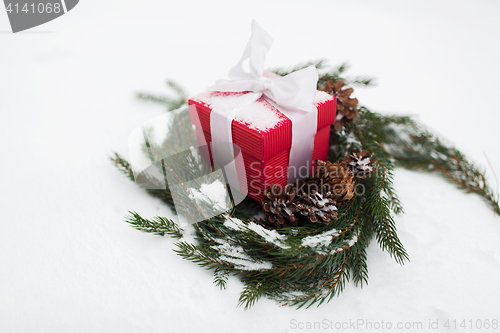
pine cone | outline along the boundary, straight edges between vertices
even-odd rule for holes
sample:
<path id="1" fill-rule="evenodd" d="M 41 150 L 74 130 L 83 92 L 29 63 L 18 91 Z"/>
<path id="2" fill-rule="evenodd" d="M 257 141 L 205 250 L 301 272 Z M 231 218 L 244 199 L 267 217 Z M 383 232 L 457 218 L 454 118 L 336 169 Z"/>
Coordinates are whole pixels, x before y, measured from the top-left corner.
<path id="1" fill-rule="evenodd" d="M 337 208 L 333 199 L 324 197 L 312 187 L 310 192 L 306 182 L 298 181 L 296 187 L 292 185 L 288 185 L 283 189 L 278 185 L 272 185 L 269 190 L 264 193 L 264 197 L 262 202 L 262 206 L 264 213 L 264 218 L 256 221 L 255 222 L 269 229 L 283 228 L 285 227 L 302 225 L 308 223 L 322 223 L 326 224 L 337 216 L 336 212 Z"/>
<path id="2" fill-rule="evenodd" d="M 262 201 L 262 207 L 264 214 L 264 218 L 254 221 L 268 229 L 274 229 L 302 225 L 308 223 L 320 223 L 327 224 L 337 217 L 337 206 L 344 204 L 354 196 L 354 188 L 353 171 L 348 166 L 346 162 L 337 162 L 333 163 L 316 160 L 316 170 L 309 183 L 299 180 L 293 185 L 288 185 L 283 188 L 278 185 L 273 185 L 265 192 Z M 365 168 L 365 162 L 366 152 L 350 156 L 361 157 L 359 167 Z"/>
<path id="3" fill-rule="evenodd" d="M 337 204 L 341 204 L 353 198 L 355 181 L 353 179 L 352 171 L 348 169 L 346 164 L 342 162 L 338 162 L 332 163 L 328 161 L 325 162 L 320 160 L 316 160 L 316 164 L 317 168 L 312 178 L 311 182 L 317 185 L 318 188 L 325 198 L 335 200 Z"/>
<path id="4" fill-rule="evenodd" d="M 259 221 L 272 229 L 287 227 L 291 225 L 297 226 L 299 222 L 293 203 L 296 198 L 296 188 L 292 185 L 288 185 L 283 189 L 278 185 L 272 185 L 269 190 L 264 192 L 264 196 L 262 202 L 262 206 L 265 216 L 265 220 Z"/>
<path id="5" fill-rule="evenodd" d="M 309 222 L 328 224 L 331 220 L 336 218 L 337 214 L 337 208 L 335 205 L 335 201 L 329 198 L 324 198 L 321 193 L 317 192 L 314 190 L 309 194 L 305 194 L 301 196 L 301 200 L 294 204 L 296 211 L 306 218 Z"/>
<path id="6" fill-rule="evenodd" d="M 355 98 L 350 98 L 350 96 L 354 90 L 353 88 L 342 89 L 345 85 L 344 81 L 339 80 L 334 83 L 332 80 L 328 80 L 324 85 L 322 90 L 336 97 L 337 99 L 337 118 L 334 124 L 334 128 L 338 131 L 342 129 L 344 125 L 353 121 L 358 115 L 357 106 L 359 101 Z"/>
<path id="7" fill-rule="evenodd" d="M 370 155 L 368 155 L 366 150 L 359 152 L 356 151 L 347 156 L 343 158 L 342 162 L 346 164 L 347 168 L 352 171 L 354 176 L 358 178 L 365 178 L 371 174 L 375 169 L 374 164 L 375 160 L 370 158 Z"/>

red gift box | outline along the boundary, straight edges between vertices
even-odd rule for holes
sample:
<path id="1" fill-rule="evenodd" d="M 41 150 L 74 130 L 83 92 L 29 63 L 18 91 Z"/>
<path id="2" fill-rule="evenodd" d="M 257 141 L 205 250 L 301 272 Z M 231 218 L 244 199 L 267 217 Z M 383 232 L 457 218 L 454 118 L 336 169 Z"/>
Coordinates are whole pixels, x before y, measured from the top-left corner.
<path id="1" fill-rule="evenodd" d="M 245 168 L 248 192 L 248 196 L 258 201 L 262 199 L 264 191 L 272 184 L 278 184 L 284 187 L 287 183 L 287 170 L 289 162 L 289 154 L 292 141 L 292 124 L 290 120 L 262 97 L 253 104 L 253 109 L 248 112 L 239 112 L 231 124 L 233 143 L 241 148 L 244 166 L 236 164 L 236 169 Z M 239 96 L 245 93 L 209 92 L 199 95 L 189 100 L 189 109 L 191 120 L 195 127 L 197 137 L 200 145 L 208 144 L 208 152 L 210 156 L 204 156 L 213 165 L 212 153 L 210 145 L 211 139 L 210 114 L 212 110 L 212 104 Z M 330 131 L 330 125 L 335 121 L 336 113 L 336 98 L 324 92 L 318 91 L 315 100 L 315 105 L 318 109 L 317 130 L 314 141 L 314 147 L 311 161 L 312 165 L 313 172 L 315 159 L 326 160 L 328 155 Z M 304 178 L 310 175 L 300 175 Z M 304 157 L 305 161 L 311 157 Z"/>

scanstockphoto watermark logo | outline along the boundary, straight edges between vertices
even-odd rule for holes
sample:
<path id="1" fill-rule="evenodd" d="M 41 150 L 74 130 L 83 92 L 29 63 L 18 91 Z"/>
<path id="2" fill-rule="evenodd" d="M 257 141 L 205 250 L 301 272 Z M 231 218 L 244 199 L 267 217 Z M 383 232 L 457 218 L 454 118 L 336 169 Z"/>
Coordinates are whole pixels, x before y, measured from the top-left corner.
<path id="1" fill-rule="evenodd" d="M 296 319 L 291 319 L 289 323 L 289 328 L 293 331 L 302 331 L 317 332 L 321 331 L 340 332 L 356 331 L 360 330 L 370 332 L 384 332 L 392 330 L 397 332 L 412 331 L 410 332 L 419 331 L 427 332 L 438 331 L 455 332 L 459 331 L 476 332 L 480 331 L 491 332 L 497 332 L 500 326 L 499 318 L 474 318 L 460 319 L 456 318 L 444 319 L 432 319 L 413 321 L 376 320 L 357 318 L 359 319 L 337 320 L 333 320 L 326 318 L 321 320 L 309 321 L 304 321 Z"/>
<path id="2" fill-rule="evenodd" d="M 32 28 L 53 20 L 65 14 L 74 8 L 78 4 L 79 0 L 40 0 L 36 1 L 10 0 L 4 0 L 5 7 L 11 26 L 12 32 L 15 33 Z"/>
<path id="3" fill-rule="evenodd" d="M 416 331 L 427 329 L 436 329 L 437 321 L 435 322 L 428 321 L 427 323 L 423 321 L 395 321 L 379 320 L 357 319 L 352 319 L 341 321 L 326 319 L 315 321 L 303 321 L 295 319 L 291 319 L 289 323 L 289 328 L 292 330 L 296 330 L 300 331 L 304 330 L 309 331 L 334 331 L 365 330 L 372 332 L 377 331 L 396 330 L 403 331 L 407 330 Z"/>

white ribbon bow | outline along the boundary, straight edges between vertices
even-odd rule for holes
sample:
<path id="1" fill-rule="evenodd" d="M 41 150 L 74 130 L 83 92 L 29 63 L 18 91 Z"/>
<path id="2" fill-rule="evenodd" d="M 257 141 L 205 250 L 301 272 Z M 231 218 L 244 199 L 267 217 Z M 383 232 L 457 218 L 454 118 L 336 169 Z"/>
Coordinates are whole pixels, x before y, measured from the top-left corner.
<path id="1" fill-rule="evenodd" d="M 318 79 L 318 74 L 316 68 L 312 66 L 302 69 L 288 75 L 274 79 L 270 78 L 264 76 L 264 65 L 267 54 L 273 42 L 272 38 L 253 20 L 252 23 L 252 34 L 247 44 L 241 59 L 229 72 L 229 80 L 220 80 L 214 85 L 208 88 L 208 90 L 224 92 L 255 92 L 264 95 L 278 106 L 310 112 L 314 109 L 314 101 L 316 94 L 316 87 Z M 244 70 L 244 62 L 248 60 L 249 71 Z"/>
<path id="2" fill-rule="evenodd" d="M 212 109 L 211 116 L 212 154 L 215 164 L 221 167 L 235 158 L 232 144 L 231 122 L 238 113 L 247 106 L 263 96 L 270 103 L 291 120 L 292 124 L 292 138 L 287 175 L 287 182 L 291 183 L 299 178 L 308 176 L 309 172 L 317 127 L 317 110 L 314 104 L 318 74 L 316 68 L 312 66 L 299 70 L 283 77 L 271 78 L 264 76 L 264 63 L 268 52 L 273 42 L 272 38 L 253 20 L 252 25 L 252 33 L 240 60 L 229 72 L 229 80 L 221 80 L 206 90 L 224 92 L 250 92 L 240 97 L 238 105 L 233 110 Z M 232 188 L 238 189 L 240 184 L 246 184 L 246 180 L 238 182 L 235 166 L 225 168 L 227 179 Z M 217 145 L 217 143 L 231 143 L 230 145 Z M 244 66 L 248 60 L 248 70 L 245 70 Z M 300 170 L 305 169 L 305 174 Z"/>

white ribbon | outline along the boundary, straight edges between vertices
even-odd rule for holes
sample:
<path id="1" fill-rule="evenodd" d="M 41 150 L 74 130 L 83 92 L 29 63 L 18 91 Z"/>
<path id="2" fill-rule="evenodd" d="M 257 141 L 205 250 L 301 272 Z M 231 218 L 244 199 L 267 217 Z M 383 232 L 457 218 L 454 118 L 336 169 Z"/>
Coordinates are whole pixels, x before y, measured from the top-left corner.
<path id="1" fill-rule="evenodd" d="M 312 66 L 302 69 L 288 75 L 274 79 L 264 76 L 264 64 L 266 56 L 273 42 L 272 38 L 253 20 L 252 25 L 252 33 L 240 60 L 229 72 L 229 80 L 221 80 L 207 89 L 211 91 L 228 92 L 249 92 L 240 97 L 238 105 L 232 110 L 211 109 L 211 130 L 212 142 L 232 143 L 231 123 L 239 111 L 263 96 L 270 103 L 291 120 L 292 124 L 292 142 L 287 173 L 287 182 L 291 183 L 301 177 L 305 177 L 309 175 L 315 135 L 317 130 L 317 110 L 314 104 L 318 74 L 316 68 Z M 213 157 L 215 163 L 233 159 L 234 153 L 231 144 L 229 150 L 213 151 Z M 228 181 L 237 179 L 236 170 L 233 170 L 234 174 L 228 176 Z M 248 70 L 245 70 L 244 65 L 248 65 Z"/>

